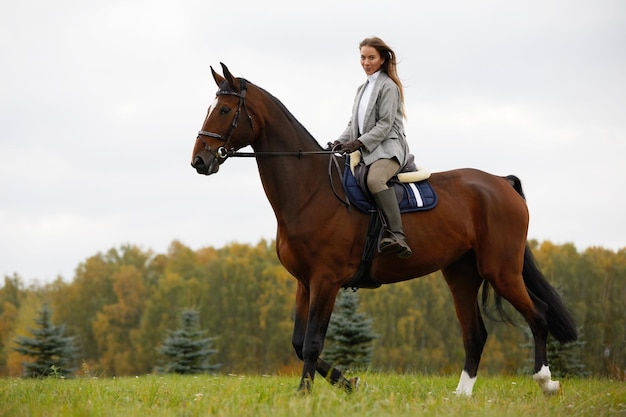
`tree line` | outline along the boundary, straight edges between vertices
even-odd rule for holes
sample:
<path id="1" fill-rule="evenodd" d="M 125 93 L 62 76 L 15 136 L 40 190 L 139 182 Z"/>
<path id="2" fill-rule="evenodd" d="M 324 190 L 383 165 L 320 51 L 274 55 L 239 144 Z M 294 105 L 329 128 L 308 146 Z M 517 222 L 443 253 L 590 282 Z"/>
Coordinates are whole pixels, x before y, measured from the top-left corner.
<path id="1" fill-rule="evenodd" d="M 20 275 L 5 276 L 0 293 L 0 376 L 20 376 L 23 372 L 24 355 L 16 350 L 15 339 L 26 336 L 43 304 L 49 306 L 53 322 L 63 325 L 67 335 L 76 342 L 79 361 L 77 367 L 102 376 L 140 375 L 154 372 L 162 358 L 158 348 L 179 323 L 182 311 L 192 309 L 198 312 L 199 325 L 211 339 L 220 373 L 297 373 L 302 368 L 291 346 L 296 281 L 280 264 L 275 253 L 275 243 L 263 240 L 255 245 L 234 243 L 221 248 L 210 247 L 193 250 L 177 241 L 172 242 L 167 253 L 159 254 L 131 245 L 114 248 L 90 257 L 78 266 L 70 283 L 59 278 L 51 283 L 25 285 Z M 461 336 L 450 293 L 440 272 L 419 279 L 359 292 L 359 310 L 369 319 L 376 335 L 371 360 L 373 369 L 453 374 L 460 372 L 464 358 Z M 626 248 L 616 252 L 597 247 L 578 252 L 573 244 L 530 241 L 533 251 L 546 277 L 561 293 L 577 321 L 583 340 L 576 354 L 589 374 L 624 378 L 626 363 Z M 532 360 L 532 350 L 528 348 L 529 335 L 520 314 L 511 312 L 519 326 L 486 320 L 489 336 L 481 365 L 481 372 L 513 374 L 525 369 Z"/>

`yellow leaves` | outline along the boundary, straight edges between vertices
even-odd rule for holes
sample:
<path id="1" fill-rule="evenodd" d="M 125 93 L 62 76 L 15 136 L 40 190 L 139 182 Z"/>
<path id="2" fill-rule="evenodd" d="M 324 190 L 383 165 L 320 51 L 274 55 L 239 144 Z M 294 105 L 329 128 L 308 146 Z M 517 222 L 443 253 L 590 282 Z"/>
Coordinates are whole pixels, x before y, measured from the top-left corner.
<path id="1" fill-rule="evenodd" d="M 194 250 L 175 240 L 166 253 L 156 255 L 132 246 L 127 246 L 90 257 L 78 267 L 73 282 L 60 282 L 41 288 L 20 289 L 18 284 L 0 288 L 0 338 L 5 344 L 0 355 L 0 374 L 20 375 L 22 357 L 11 351 L 11 339 L 17 334 L 26 335 L 44 298 L 49 299 L 55 323 L 67 323 L 67 334 L 79 336 L 82 358 L 96 374 L 114 375 L 151 373 L 156 363 L 156 347 L 161 343 L 167 329 L 175 328 L 180 310 L 191 307 L 198 309 L 202 328 L 207 330 L 207 336 L 215 337 L 216 359 L 229 372 L 271 372 L 293 370 L 296 358 L 290 343 L 292 330 L 296 280 L 279 264 L 273 242 L 262 241 L 255 245 L 235 243 L 219 249 L 209 247 Z M 450 293 L 440 273 L 418 279 L 360 292 L 360 309 L 374 319 L 373 326 L 378 335 L 373 365 L 384 369 L 457 372 L 463 364 L 463 349 L 460 331 Z M 624 299 L 626 280 L 626 249 L 616 253 L 599 248 L 591 248 L 579 254 L 571 244 L 561 245 L 532 241 L 531 246 L 549 281 L 564 292 L 564 298 L 583 327 L 587 342 L 584 353 L 589 370 L 601 372 L 606 366 L 600 354 L 609 346 L 612 360 L 617 366 L 624 367 Z M 525 341 L 522 329 L 485 320 L 490 334 L 480 371 L 513 372 L 524 365 L 525 353 L 519 345 Z M 513 318 L 522 318 L 513 311 Z"/>
<path id="2" fill-rule="evenodd" d="M 34 320 L 43 302 L 43 297 L 37 293 L 26 293 L 20 303 L 20 307 L 15 316 L 11 331 L 8 334 L 4 344 L 4 351 L 6 355 L 6 369 L 9 376 L 21 376 L 23 372 L 22 362 L 31 360 L 12 349 L 16 346 L 13 341 L 18 336 L 33 337 L 29 330 L 37 327 Z"/>

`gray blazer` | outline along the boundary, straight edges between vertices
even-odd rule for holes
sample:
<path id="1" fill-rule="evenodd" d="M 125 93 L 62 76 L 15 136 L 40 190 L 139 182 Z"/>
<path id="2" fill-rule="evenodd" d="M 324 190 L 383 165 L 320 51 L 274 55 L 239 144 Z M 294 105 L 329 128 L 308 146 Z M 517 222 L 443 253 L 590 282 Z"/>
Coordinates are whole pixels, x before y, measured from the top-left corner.
<path id="1" fill-rule="evenodd" d="M 409 155 L 408 145 L 405 135 L 399 88 L 386 73 L 381 72 L 374 86 L 370 100 L 367 107 L 364 125 L 364 132 L 360 137 L 358 130 L 358 111 L 359 103 L 365 84 L 359 86 L 353 106 L 351 119 L 346 128 L 338 139 L 342 144 L 358 139 L 365 145 L 361 150 L 365 164 L 369 165 L 379 159 L 385 158 L 389 159 L 396 158 L 402 168 L 406 163 Z"/>

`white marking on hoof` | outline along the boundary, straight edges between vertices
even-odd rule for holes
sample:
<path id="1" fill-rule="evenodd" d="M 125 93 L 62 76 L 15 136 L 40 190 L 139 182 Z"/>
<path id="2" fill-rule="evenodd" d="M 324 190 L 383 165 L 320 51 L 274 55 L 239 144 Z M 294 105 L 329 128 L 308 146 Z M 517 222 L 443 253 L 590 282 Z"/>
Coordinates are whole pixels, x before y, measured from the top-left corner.
<path id="1" fill-rule="evenodd" d="M 461 396 L 471 397 L 472 395 L 474 385 L 476 381 L 476 377 L 470 377 L 468 373 L 464 369 L 461 374 L 459 382 L 454 394 Z"/>
<path id="2" fill-rule="evenodd" d="M 551 373 L 548 366 L 544 365 L 539 371 L 533 375 L 533 379 L 538 383 L 545 395 L 552 395 L 560 391 L 560 385 L 559 381 L 553 381 L 551 378 Z"/>

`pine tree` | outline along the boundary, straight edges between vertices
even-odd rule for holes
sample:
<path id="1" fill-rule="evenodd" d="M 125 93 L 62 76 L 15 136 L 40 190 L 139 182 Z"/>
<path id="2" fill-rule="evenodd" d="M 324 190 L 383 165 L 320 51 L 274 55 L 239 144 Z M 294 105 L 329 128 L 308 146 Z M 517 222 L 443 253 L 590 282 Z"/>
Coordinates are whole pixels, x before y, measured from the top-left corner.
<path id="1" fill-rule="evenodd" d="M 330 321 L 326 337 L 326 347 L 323 353 L 325 360 L 340 368 L 353 370 L 367 368 L 371 361 L 373 353 L 373 342 L 377 337 L 372 328 L 372 319 L 365 314 L 357 311 L 359 302 L 358 294 L 353 291 L 344 291 L 338 296 L 334 311 Z"/>
<path id="2" fill-rule="evenodd" d="M 39 312 L 39 316 L 35 320 L 39 328 L 28 330 L 33 334 L 34 338 L 19 336 L 13 340 L 19 347 L 14 348 L 14 350 L 24 355 L 29 356 L 35 359 L 33 362 L 23 362 L 25 376 L 34 378 L 46 376 L 65 377 L 71 375 L 76 369 L 74 366 L 77 349 L 74 343 L 74 337 L 68 337 L 64 336 L 65 330 L 65 325 L 56 326 L 51 323 L 51 311 L 46 303 Z"/>
<path id="3" fill-rule="evenodd" d="M 583 339 L 584 335 L 580 326 L 578 332 L 579 338 L 575 341 L 563 344 L 550 337 L 547 344 L 548 354 L 548 360 L 552 368 L 554 367 L 553 373 L 557 378 L 568 377 L 586 377 L 590 374 L 585 370 L 585 365 L 582 361 L 582 356 L 583 348 L 587 342 Z"/>
<path id="4" fill-rule="evenodd" d="M 204 337 L 205 331 L 199 329 L 199 316 L 196 310 L 191 309 L 181 312 L 180 328 L 174 331 L 169 331 L 167 336 L 158 351 L 169 359 L 165 367 L 159 369 L 159 371 L 168 373 L 189 374 L 194 374 L 210 372 L 218 369 L 220 365 L 208 365 L 208 359 L 218 351 L 212 348 L 213 338 L 208 338 Z"/>
<path id="5" fill-rule="evenodd" d="M 587 342 L 582 339 L 584 335 L 581 326 L 578 329 L 578 340 L 562 344 L 549 335 L 547 345 L 547 355 L 548 361 L 552 375 L 556 378 L 571 377 L 585 377 L 590 374 L 585 369 L 585 364 L 581 361 L 583 348 Z M 534 352 L 534 342 L 530 328 L 525 327 L 525 331 L 530 341 L 521 346 Z M 532 366 L 526 366 L 523 371 L 527 373 L 532 370 Z M 528 359 L 527 362 L 534 363 L 534 359 Z M 535 357 L 533 352 L 530 357 Z"/>

